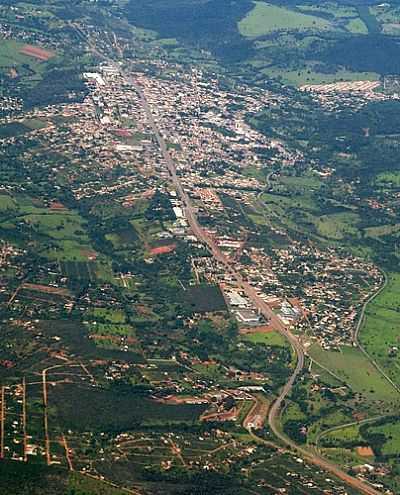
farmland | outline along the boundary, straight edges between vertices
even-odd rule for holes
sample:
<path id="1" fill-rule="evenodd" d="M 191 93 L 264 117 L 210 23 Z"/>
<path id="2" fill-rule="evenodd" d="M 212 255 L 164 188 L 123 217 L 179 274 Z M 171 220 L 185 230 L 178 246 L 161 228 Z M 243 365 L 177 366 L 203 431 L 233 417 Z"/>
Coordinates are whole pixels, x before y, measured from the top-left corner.
<path id="1" fill-rule="evenodd" d="M 84 431 L 89 429 L 99 431 L 120 431 L 143 425 L 154 425 L 180 423 L 196 423 L 205 406 L 187 405 L 165 405 L 132 393 L 126 395 L 106 390 L 84 389 L 66 385 L 61 385 L 52 390 L 50 396 L 51 403 L 56 407 L 58 419 L 69 428 L 76 431 Z"/>
<path id="2" fill-rule="evenodd" d="M 226 305 L 222 294 L 220 289 L 216 286 L 194 286 L 189 288 L 186 292 L 186 298 L 191 308 L 196 312 L 205 312 L 222 311 L 226 310 Z"/>
<path id="3" fill-rule="evenodd" d="M 25 44 L 12 40 L 0 40 L 0 67 L 2 70 L 11 68 L 15 67 L 18 69 L 19 66 L 26 65 L 34 69 L 39 70 L 39 62 L 21 51 L 24 45 Z"/>
<path id="4" fill-rule="evenodd" d="M 245 335 L 244 334 L 244 339 L 256 343 L 260 343 L 272 346 L 287 346 L 287 341 L 279 333 L 275 332 L 257 332 Z"/>

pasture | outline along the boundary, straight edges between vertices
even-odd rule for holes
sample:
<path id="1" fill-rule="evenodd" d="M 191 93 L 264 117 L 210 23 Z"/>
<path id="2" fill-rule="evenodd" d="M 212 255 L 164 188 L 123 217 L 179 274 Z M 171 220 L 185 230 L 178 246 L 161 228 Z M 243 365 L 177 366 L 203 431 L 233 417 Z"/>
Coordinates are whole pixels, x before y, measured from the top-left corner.
<path id="1" fill-rule="evenodd" d="M 400 384 L 399 372 L 400 360 L 400 355 L 396 350 L 400 345 L 400 273 L 390 273 L 388 276 L 388 282 L 385 288 L 368 306 L 366 311 L 364 324 L 360 332 L 360 338 L 361 342 L 370 354 L 385 370 L 396 383 Z"/>
<path id="2" fill-rule="evenodd" d="M 327 351 L 322 349 L 318 344 L 311 346 L 308 352 L 311 357 L 334 373 L 341 379 L 350 386 L 353 391 L 362 395 L 369 404 L 378 403 L 382 401 L 386 402 L 388 408 L 398 407 L 399 399 L 393 388 L 381 374 L 377 370 L 361 351 L 353 347 L 341 347 L 339 351 Z"/>
<path id="3" fill-rule="evenodd" d="M 332 24 L 326 20 L 316 16 L 305 14 L 263 2 L 257 0 L 253 9 L 238 23 L 239 33 L 246 37 L 256 37 L 266 35 L 274 31 L 287 30 L 303 30 L 312 29 L 326 31 L 333 29 Z"/>

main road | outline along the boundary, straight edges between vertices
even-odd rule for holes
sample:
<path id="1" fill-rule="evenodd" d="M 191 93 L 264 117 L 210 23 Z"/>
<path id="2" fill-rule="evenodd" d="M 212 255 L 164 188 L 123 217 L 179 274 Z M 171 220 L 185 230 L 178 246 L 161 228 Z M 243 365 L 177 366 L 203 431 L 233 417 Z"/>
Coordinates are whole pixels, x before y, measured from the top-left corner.
<path id="1" fill-rule="evenodd" d="M 236 282 L 238 287 L 242 290 L 264 317 L 271 322 L 275 329 L 283 335 L 290 343 L 297 356 L 297 362 L 294 370 L 270 409 L 268 417 L 269 426 L 278 439 L 312 463 L 330 472 L 353 488 L 366 495 L 382 495 L 379 491 L 362 481 L 347 474 L 336 465 L 329 462 L 318 455 L 298 445 L 283 433 L 279 427 L 280 412 L 284 401 L 289 395 L 296 380 L 303 370 L 305 358 L 303 347 L 297 338 L 283 323 L 264 300 L 260 297 L 255 289 L 245 280 L 243 276 L 225 256 L 208 233 L 200 226 L 190 199 L 183 187 L 177 173 L 175 164 L 169 152 L 164 138 L 161 133 L 155 120 L 150 106 L 142 88 L 131 75 L 127 74 L 116 61 L 102 54 L 94 45 L 89 42 L 92 51 L 119 70 L 122 76 L 132 85 L 139 95 L 141 103 L 158 144 L 170 176 L 171 181 L 181 201 L 186 219 L 194 235 L 207 246 L 214 259 L 220 262 Z"/>
<path id="2" fill-rule="evenodd" d="M 177 173 L 176 168 L 163 137 L 159 130 L 143 90 L 132 77 L 124 75 L 140 95 L 142 105 L 157 141 L 168 170 L 172 183 L 182 203 L 187 221 L 194 235 L 207 246 L 214 258 L 223 265 L 227 273 L 233 277 L 239 287 L 264 317 L 268 319 L 274 327 L 278 331 L 289 341 L 297 356 L 297 362 L 294 370 L 278 396 L 270 408 L 268 418 L 269 425 L 274 434 L 285 444 L 315 465 L 330 472 L 349 485 L 367 495 L 378 495 L 382 493 L 362 481 L 347 474 L 336 465 L 329 462 L 304 448 L 299 446 L 282 432 L 279 427 L 280 414 L 284 400 L 288 397 L 297 378 L 303 370 L 305 357 L 303 347 L 297 338 L 283 323 L 270 307 L 258 294 L 255 288 L 251 286 L 229 261 L 206 231 L 200 226 L 190 199 L 183 187 Z"/>

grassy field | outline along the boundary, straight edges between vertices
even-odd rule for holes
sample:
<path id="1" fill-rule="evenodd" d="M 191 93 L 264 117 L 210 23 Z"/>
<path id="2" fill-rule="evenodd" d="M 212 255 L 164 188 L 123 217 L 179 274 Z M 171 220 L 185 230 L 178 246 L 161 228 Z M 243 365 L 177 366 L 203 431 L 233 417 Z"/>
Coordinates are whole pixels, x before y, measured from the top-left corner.
<path id="1" fill-rule="evenodd" d="M 365 322 L 360 333 L 360 340 L 372 357 L 387 371 L 390 376 L 396 383 L 400 384 L 400 355 L 396 351 L 390 352 L 390 350 L 399 346 L 400 311 L 400 273 L 390 273 L 388 276 L 388 283 L 386 287 L 368 306 L 365 315 Z"/>
<path id="2" fill-rule="evenodd" d="M 284 337 L 280 333 L 273 331 L 275 332 L 257 332 L 250 334 L 244 335 L 243 338 L 254 343 L 260 343 L 272 346 L 286 346 L 289 344 Z"/>
<path id="3" fill-rule="evenodd" d="M 358 18 L 354 18 L 356 19 L 351 19 L 346 25 L 346 29 L 350 32 L 356 34 L 368 34 L 368 29 L 364 22 L 360 19 Z"/>
<path id="4" fill-rule="evenodd" d="M 345 212 L 341 213 L 320 216 L 316 222 L 316 226 L 319 233 L 324 237 L 331 239 L 339 240 L 349 235 L 354 236 L 360 235 L 356 225 L 360 218 L 357 214 L 349 212 Z"/>
<path id="5" fill-rule="evenodd" d="M 387 407 L 393 407 L 399 404 L 399 399 L 393 388 L 376 369 L 364 355 L 358 349 L 351 347 L 342 347 L 340 352 L 330 351 L 323 350 L 319 345 L 313 345 L 309 350 L 309 355 L 334 373 L 351 387 L 354 392 L 359 393 L 370 403 L 374 402 L 383 401 L 387 404 Z"/>
<path id="6" fill-rule="evenodd" d="M 94 319 L 99 321 L 103 321 L 109 323 L 115 324 L 126 323 L 126 317 L 124 312 L 120 310 L 114 310 L 102 308 L 95 308 L 88 313 Z"/>
<path id="7" fill-rule="evenodd" d="M 285 83 L 296 86 L 301 86 L 311 84 L 326 84 L 343 81 L 375 80 L 379 79 L 379 74 L 372 72 L 354 72 L 343 69 L 330 73 L 321 73 L 314 69 L 312 63 L 298 70 L 288 70 L 283 67 L 275 67 L 263 69 L 262 71 L 266 76 L 274 78 L 280 78 Z"/>
<path id="8" fill-rule="evenodd" d="M 338 429 L 324 435 L 322 443 L 323 444 L 329 443 L 330 444 L 334 443 L 336 445 L 340 445 L 346 442 L 356 441 L 360 441 L 361 439 L 359 431 L 359 425 L 353 425 L 339 429 Z"/>
<path id="9" fill-rule="evenodd" d="M 333 16 L 338 20 L 342 19 L 358 17 L 356 9 L 350 6 L 345 5 L 341 6 L 333 2 L 328 1 L 320 4 L 315 3 L 314 5 L 306 5 L 298 6 L 298 9 L 305 13 L 316 15 L 328 15 Z"/>
<path id="10" fill-rule="evenodd" d="M 238 25 L 240 33 L 244 36 L 249 37 L 253 37 L 262 36 L 274 31 L 281 30 L 292 30 L 296 29 L 301 30 L 309 29 L 324 30 L 329 30 L 333 28 L 330 22 L 316 16 L 304 14 L 263 2 L 255 2 L 255 6 L 244 19 L 241 20 Z"/>
<path id="11" fill-rule="evenodd" d="M 386 436 L 386 441 L 382 448 L 382 455 L 394 455 L 398 456 L 400 453 L 400 423 L 397 421 L 390 421 L 386 423 L 378 426 L 372 426 L 368 428 L 368 433 L 378 434 L 382 434 Z"/>
<path id="12" fill-rule="evenodd" d="M 39 61 L 35 61 L 35 59 L 24 54 L 20 53 L 20 49 L 22 48 L 24 44 L 13 40 L 0 40 L 0 67 L 9 68 L 24 64 L 33 65 L 39 65 Z"/>
<path id="13" fill-rule="evenodd" d="M 75 494 L 90 495 L 123 495 L 127 491 L 122 490 L 80 474 L 76 473 L 72 473 L 69 477 L 68 482 L 68 488 L 70 491 L 71 495 Z"/>
<path id="14" fill-rule="evenodd" d="M 366 228 L 364 231 L 366 235 L 366 236 L 373 237 L 377 238 L 381 236 L 393 234 L 400 232 L 400 224 L 398 223 L 399 224 L 385 225 L 379 226 Z"/>
<path id="15" fill-rule="evenodd" d="M 376 180 L 376 184 L 380 186 L 389 186 L 400 187 L 400 172 L 396 172 L 396 171 L 391 172 L 387 171 L 389 172 L 383 172 L 377 175 Z"/>

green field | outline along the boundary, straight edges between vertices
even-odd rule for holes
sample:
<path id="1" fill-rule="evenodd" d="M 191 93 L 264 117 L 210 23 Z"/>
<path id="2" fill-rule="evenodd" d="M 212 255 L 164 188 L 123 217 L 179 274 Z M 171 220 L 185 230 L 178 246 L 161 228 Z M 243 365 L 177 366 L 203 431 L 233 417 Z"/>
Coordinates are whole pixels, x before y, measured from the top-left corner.
<path id="1" fill-rule="evenodd" d="M 322 436 L 324 445 L 328 442 L 331 444 L 333 443 L 339 446 L 346 442 L 356 441 L 360 441 L 359 425 L 348 426 L 343 428 L 339 428 Z"/>
<path id="2" fill-rule="evenodd" d="M 356 226 L 360 218 L 357 214 L 344 212 L 346 213 L 340 213 L 320 216 L 316 222 L 316 226 L 321 236 L 328 238 L 338 240 L 342 239 L 346 236 L 358 236 L 358 230 Z"/>
<path id="3" fill-rule="evenodd" d="M 254 343 L 260 343 L 272 346 L 286 346 L 289 344 L 284 337 L 280 333 L 273 331 L 275 332 L 257 332 L 250 334 L 244 335 L 243 338 Z"/>
<path id="4" fill-rule="evenodd" d="M 2 39 L 4 40 L 0 40 L 0 68 L 9 68 L 17 66 L 22 64 L 26 64 L 30 65 L 34 64 L 38 65 L 39 63 L 37 60 L 35 63 L 35 59 L 26 55 L 20 53 L 19 51 L 25 44 L 12 40 L 6 40 Z"/>
<path id="5" fill-rule="evenodd" d="M 352 33 L 359 34 L 368 34 L 368 29 L 364 22 L 360 19 L 358 18 L 354 18 L 356 19 L 351 19 L 346 25 L 346 29 Z"/>
<path id="6" fill-rule="evenodd" d="M 306 13 L 316 15 L 328 15 L 333 16 L 337 19 L 342 19 L 358 17 L 356 9 L 350 6 L 345 5 L 341 6 L 336 3 L 327 1 L 320 4 L 306 5 L 299 5 L 298 9 Z"/>
<path id="7" fill-rule="evenodd" d="M 400 232 L 400 225 L 398 222 L 397 224 L 391 225 L 385 225 L 373 227 L 366 228 L 364 231 L 367 236 L 372 237 L 379 237 L 381 236 L 395 234 Z"/>
<path id="8" fill-rule="evenodd" d="M 398 456 L 400 453 L 400 422 L 395 420 L 393 421 L 389 421 L 377 426 L 372 426 L 368 428 L 368 434 L 382 434 L 385 436 L 386 440 L 382 447 L 382 454 L 391 456 L 392 455 Z"/>
<path id="9" fill-rule="evenodd" d="M 281 7 L 258 1 L 252 11 L 243 19 L 238 24 L 239 30 L 242 35 L 248 37 L 255 37 L 262 36 L 274 31 L 283 30 L 303 30 L 307 29 L 324 30 L 331 30 L 333 27 L 330 22 L 318 17 L 297 12 Z"/>
<path id="10" fill-rule="evenodd" d="M 107 323 L 118 324 L 126 322 L 126 317 L 124 312 L 120 310 L 114 310 L 102 308 L 95 308 L 88 313 L 89 317 L 90 316 L 94 319 L 99 321 L 103 321 Z"/>
<path id="11" fill-rule="evenodd" d="M 370 403 L 380 401 L 385 401 L 388 407 L 393 407 L 399 403 L 399 398 L 393 388 L 371 363 L 362 352 L 355 348 L 351 347 L 341 347 L 340 352 L 336 351 L 329 351 L 323 350 L 319 345 L 313 345 L 309 350 L 309 355 L 319 363 L 330 370 L 350 386 L 353 392 L 359 393 Z"/>
<path id="12" fill-rule="evenodd" d="M 396 383 L 400 384 L 400 355 L 396 352 L 391 353 L 390 349 L 400 347 L 400 273 L 390 273 L 388 276 L 388 282 L 385 288 L 368 306 L 365 315 L 365 321 L 360 333 L 360 338 L 361 342 L 370 354 L 385 370 Z"/>
<path id="13" fill-rule="evenodd" d="M 376 178 L 376 184 L 380 186 L 389 186 L 400 187 L 400 172 L 393 171 L 393 172 L 389 171 L 387 172 L 383 172 L 377 175 Z"/>

